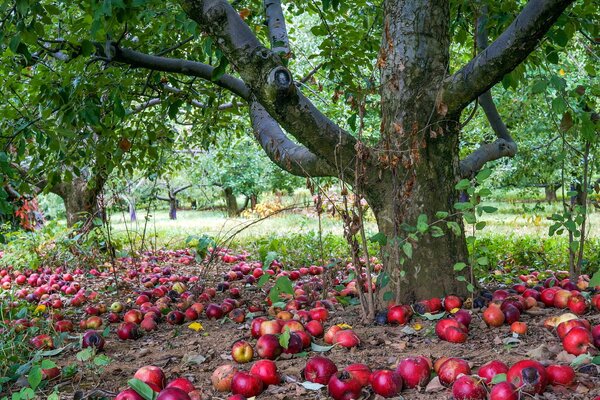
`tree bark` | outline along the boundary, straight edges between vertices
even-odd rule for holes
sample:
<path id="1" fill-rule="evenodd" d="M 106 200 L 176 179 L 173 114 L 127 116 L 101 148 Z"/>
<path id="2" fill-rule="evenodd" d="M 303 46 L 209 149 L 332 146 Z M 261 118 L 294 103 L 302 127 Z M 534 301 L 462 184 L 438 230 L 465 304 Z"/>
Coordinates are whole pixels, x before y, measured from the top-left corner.
<path id="1" fill-rule="evenodd" d="M 557 191 L 560 186 L 558 185 L 553 184 L 549 184 L 545 186 L 544 185 L 545 196 L 545 200 L 548 204 L 552 204 L 552 203 L 557 201 Z"/>
<path id="2" fill-rule="evenodd" d="M 384 36 L 380 55 L 382 110 L 382 131 L 381 153 L 390 155 L 385 161 L 382 184 L 366 183 L 365 188 L 367 198 L 376 216 L 379 229 L 388 238 L 386 268 L 390 275 L 396 301 L 410 301 L 452 293 L 465 296 L 466 284 L 457 281 L 453 267 L 456 262 L 467 262 L 468 257 L 465 239 L 447 231 L 443 237 L 433 238 L 428 232 L 412 244 L 412 258 L 401 249 L 407 238 L 406 225 L 415 226 L 419 215 L 425 214 L 431 223 L 437 211 L 448 212 L 450 220 L 462 227 L 462 218 L 450 216 L 455 213 L 453 206 L 458 200 L 458 193 L 454 188 L 459 176 L 459 114 L 448 115 L 436 110 L 436 99 L 441 81 L 446 74 L 449 61 L 449 3 L 432 0 L 412 2 L 399 0 L 387 0 L 385 4 Z"/>
<path id="3" fill-rule="evenodd" d="M 171 197 L 169 200 L 169 205 L 170 209 L 169 212 L 169 216 L 170 220 L 176 220 L 177 218 L 177 202 L 176 197 Z"/>
<path id="4" fill-rule="evenodd" d="M 70 182 L 62 182 L 51 189 L 52 192 L 58 195 L 63 199 L 65 207 L 67 224 L 68 227 L 73 227 L 76 223 L 84 221 L 99 215 L 99 211 L 97 199 L 98 195 L 101 191 L 103 187 L 90 187 L 87 180 L 80 177 L 76 177 Z"/>
<path id="5" fill-rule="evenodd" d="M 226 204 L 227 213 L 228 217 L 233 218 L 238 216 L 239 214 L 238 206 L 236 197 L 233 192 L 233 188 L 227 187 L 223 189 L 223 191 Z"/>
<path id="6" fill-rule="evenodd" d="M 250 206 L 253 211 L 256 207 L 258 202 L 258 198 L 256 194 L 252 194 L 250 197 Z"/>
<path id="7" fill-rule="evenodd" d="M 137 221 L 136 206 L 135 200 L 131 199 L 130 198 L 129 204 L 129 208 L 130 222 L 134 222 Z"/>

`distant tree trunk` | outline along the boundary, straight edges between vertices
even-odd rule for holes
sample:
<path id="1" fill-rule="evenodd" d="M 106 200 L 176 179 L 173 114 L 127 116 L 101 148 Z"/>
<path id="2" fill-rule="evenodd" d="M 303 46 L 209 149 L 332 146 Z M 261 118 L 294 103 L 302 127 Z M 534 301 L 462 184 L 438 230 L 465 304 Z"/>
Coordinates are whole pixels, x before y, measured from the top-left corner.
<path id="1" fill-rule="evenodd" d="M 250 197 L 250 206 L 253 211 L 257 205 L 258 199 L 256 194 L 252 194 Z"/>
<path id="2" fill-rule="evenodd" d="M 169 201 L 170 209 L 169 214 L 169 218 L 172 220 L 176 220 L 177 218 L 177 201 L 175 198 L 171 198 Z"/>
<path id="3" fill-rule="evenodd" d="M 183 186 L 177 189 L 171 189 L 167 182 L 168 197 L 156 196 L 156 199 L 169 202 L 169 208 L 170 206 L 169 215 L 170 220 L 177 220 L 177 211 L 178 205 L 177 194 L 188 188 L 192 186 L 191 184 Z"/>
<path id="4" fill-rule="evenodd" d="M 136 211 L 136 207 L 135 200 L 131 199 L 130 198 L 129 204 L 129 208 L 130 222 L 135 222 L 137 219 Z"/>
<path id="5" fill-rule="evenodd" d="M 545 197 L 545 201 L 549 203 L 550 204 L 557 201 L 557 191 L 560 186 L 560 185 L 553 184 L 549 184 L 545 186 L 544 185 Z"/>
<path id="6" fill-rule="evenodd" d="M 233 189 L 229 187 L 227 187 L 223 189 L 226 206 L 228 217 L 232 218 L 237 216 L 240 214 L 239 213 L 236 196 L 233 193 Z"/>
<path id="7" fill-rule="evenodd" d="M 73 227 L 77 222 L 85 221 L 96 216 L 100 216 L 99 211 L 97 198 L 102 190 L 103 184 L 103 180 L 97 179 L 96 185 L 93 187 L 90 186 L 87 180 L 81 177 L 76 177 L 70 182 L 62 182 L 53 187 L 50 191 L 58 195 L 63 199 L 65 207 L 67 223 L 67 227 Z"/>

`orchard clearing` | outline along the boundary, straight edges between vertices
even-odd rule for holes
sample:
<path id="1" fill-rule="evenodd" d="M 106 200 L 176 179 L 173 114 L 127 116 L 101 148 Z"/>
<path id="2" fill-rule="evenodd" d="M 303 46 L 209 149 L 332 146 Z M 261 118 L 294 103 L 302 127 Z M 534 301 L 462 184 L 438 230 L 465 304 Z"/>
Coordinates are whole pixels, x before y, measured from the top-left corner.
<path id="1" fill-rule="evenodd" d="M 350 364 L 363 363 L 372 370 L 395 369 L 403 358 L 423 355 L 434 363 L 444 357 L 463 358 L 475 375 L 480 366 L 494 360 L 499 360 L 510 366 L 524 359 L 536 360 L 543 365 L 571 365 L 576 372 L 575 381 L 568 386 L 549 385 L 535 398 L 552 399 L 593 399 L 600 394 L 600 360 L 592 343 L 577 356 L 566 351 L 549 319 L 572 311 L 521 299 L 547 292 L 559 292 L 561 286 L 585 293 L 585 309 L 580 317 L 596 327 L 600 322 L 599 301 L 586 286 L 587 276 L 571 283 L 560 273 L 535 273 L 516 277 L 515 286 L 487 290 L 461 304 L 451 297 L 444 302 L 429 300 L 407 307 L 395 307 L 393 312 L 378 315 L 377 324 L 363 324 L 359 305 L 354 305 L 356 288 L 349 274 L 355 269 L 349 262 L 329 269 L 315 266 L 287 272 L 275 259 L 268 267 L 250 259 L 247 254 L 233 254 L 225 249 L 215 253 L 214 261 L 207 266 L 210 252 L 201 266 L 192 250 L 164 251 L 145 254 L 135 261 L 130 258 L 117 259 L 115 271 L 109 263 L 86 272 L 44 269 L 26 273 L 25 281 L 18 272 L 3 271 L 3 297 L 12 292 L 16 297 L 12 314 L 3 314 L 9 333 L 22 324 L 20 339 L 26 343 L 34 336 L 46 333 L 52 337 L 54 350 L 48 348 L 40 350 L 62 370 L 58 377 L 39 385 L 48 397 L 56 387 L 64 399 L 111 399 L 124 390 L 139 368 L 149 365 L 160 367 L 169 381 L 181 377 L 189 379 L 198 391 L 198 399 L 227 399 L 232 393 L 216 391 L 211 382 L 212 373 L 221 365 L 230 364 L 246 372 L 258 359 L 256 340 L 251 334 L 251 321 L 261 315 L 270 320 L 324 318 L 320 312 L 310 311 L 325 308 L 328 315 L 322 324 L 325 332 L 335 325 L 354 332 L 361 342 L 358 346 L 327 345 L 322 337 L 314 337 L 311 344 L 295 354 L 281 354 L 274 360 L 282 383 L 268 386 L 257 398 L 286 399 L 329 399 L 327 387 L 307 383 L 301 374 L 310 358 L 321 355 L 332 360 L 340 372 Z M 514 334 L 506 323 L 490 328 L 483 318 L 482 309 L 495 308 L 488 303 L 493 295 L 495 304 L 522 302 L 524 310 L 517 319 L 527 324 L 527 334 Z M 147 314 L 155 312 L 156 331 L 144 332 L 137 340 L 120 340 L 116 333 L 124 314 L 133 308 Z M 433 379 L 421 387 L 403 390 L 396 398 L 413 399 L 452 399 L 451 389 L 442 385 L 432 372 Z M 436 336 L 436 324 L 446 319 L 461 321 L 468 325 L 468 337 L 464 343 L 451 343 Z M 99 314 L 103 324 L 96 329 L 106 339 L 102 350 L 81 349 L 81 335 L 88 330 L 90 314 Z M 250 362 L 240 364 L 232 359 L 232 345 L 243 338 L 254 348 L 254 357 Z M 166 315 L 174 310 L 184 311 L 194 303 L 203 304 L 198 320 L 179 321 Z M 226 312 L 241 308 L 241 315 L 208 319 L 206 313 L 209 304 L 216 304 Z M 70 320 L 76 328 L 71 332 L 57 333 L 47 321 Z M 379 398 L 367 383 L 356 398 Z M 17 314 L 26 302 L 35 319 L 19 319 Z M 329 295 L 322 299 L 324 277 L 335 279 Z M 283 329 L 278 341 L 291 347 L 290 329 Z M 16 393 L 25 382 L 24 378 L 4 389 Z M 464 321 L 458 308 L 469 311 L 471 322 Z M 269 289 L 280 292 L 274 304 L 269 298 Z M 401 325 L 385 322 L 388 316 L 407 323 Z M 493 381 L 497 383 L 507 379 L 500 376 Z M 532 398 L 530 394 L 522 393 L 520 398 Z M 115 280 L 119 282 L 117 294 Z"/>

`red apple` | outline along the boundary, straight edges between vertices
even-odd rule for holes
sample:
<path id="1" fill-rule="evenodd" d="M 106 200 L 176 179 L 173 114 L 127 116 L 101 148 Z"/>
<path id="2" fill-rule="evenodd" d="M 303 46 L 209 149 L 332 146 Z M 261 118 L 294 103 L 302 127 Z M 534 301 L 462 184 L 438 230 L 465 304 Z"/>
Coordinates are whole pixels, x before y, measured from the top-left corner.
<path id="1" fill-rule="evenodd" d="M 462 301 L 459 297 L 451 295 L 445 297 L 444 302 L 444 307 L 447 312 L 451 312 L 453 310 L 458 308 L 459 310 L 462 306 Z"/>
<path id="2" fill-rule="evenodd" d="M 581 295 L 574 295 L 569 298 L 568 301 L 567 305 L 568 307 L 573 313 L 577 315 L 581 315 L 585 313 L 587 309 L 587 304 L 585 298 Z"/>
<path id="3" fill-rule="evenodd" d="M 205 311 L 207 318 L 212 319 L 219 319 L 223 317 L 223 311 L 221 307 L 217 304 L 211 303 L 206 307 Z"/>
<path id="4" fill-rule="evenodd" d="M 341 371 L 332 376 L 328 383 L 328 391 L 331 397 L 335 400 L 351 400 L 359 398 L 362 390 L 362 387 L 359 381 L 354 378 L 346 371 Z"/>
<path id="5" fill-rule="evenodd" d="M 281 332 L 281 326 L 278 321 L 274 320 L 266 320 L 268 321 L 263 321 L 260 325 L 260 335 L 262 336 L 267 334 L 276 335 L 280 334 Z"/>
<path id="6" fill-rule="evenodd" d="M 448 386 L 452 385 L 460 374 L 470 375 L 471 371 L 469 365 L 465 360 L 457 358 L 448 358 L 440 367 L 438 374 L 440 382 L 445 385 Z"/>
<path id="7" fill-rule="evenodd" d="M 389 370 L 377 370 L 372 373 L 370 379 L 370 383 L 372 388 L 375 393 L 386 398 L 394 397 L 398 395 L 402 389 L 402 379 L 400 375 L 395 371 Z"/>
<path id="8" fill-rule="evenodd" d="M 313 320 L 306 323 L 305 326 L 306 331 L 312 335 L 314 337 L 322 337 L 324 332 L 323 326 L 322 326 L 321 322 L 317 321 L 318 320 Z"/>
<path id="9" fill-rule="evenodd" d="M 143 400 L 145 399 L 134 390 L 132 389 L 126 389 L 118 394 L 115 398 L 114 400 Z"/>
<path id="10" fill-rule="evenodd" d="M 592 346 L 593 339 L 591 333 L 587 329 L 580 327 L 573 327 L 562 340 L 563 348 L 569 353 L 577 356 L 587 352 L 590 346 Z"/>
<path id="11" fill-rule="evenodd" d="M 431 373 L 431 363 L 425 356 L 418 356 L 416 357 L 403 358 L 399 363 L 396 371 L 399 373 L 403 380 L 404 386 L 408 388 L 414 388 L 418 386 L 424 387 L 429 381 Z"/>
<path id="12" fill-rule="evenodd" d="M 487 393 L 484 387 L 479 380 L 471 376 L 463 375 L 456 379 L 452 386 L 452 392 L 455 400 L 485 400 L 487 396 Z"/>
<path id="13" fill-rule="evenodd" d="M 341 326 L 336 325 L 332 325 L 326 332 L 324 336 L 324 342 L 329 345 L 333 344 L 333 341 L 336 333 L 342 330 Z"/>
<path id="14" fill-rule="evenodd" d="M 573 384 L 575 380 L 575 373 L 572 367 L 565 365 L 551 365 L 546 367 L 546 371 L 548 378 L 548 383 L 552 385 L 558 385 L 569 386 Z"/>
<path id="15" fill-rule="evenodd" d="M 263 382 L 260 377 L 251 374 L 243 371 L 238 371 L 234 376 L 231 386 L 231 390 L 233 394 L 240 394 L 248 398 L 257 396 L 261 394 L 263 390 Z"/>
<path id="16" fill-rule="evenodd" d="M 346 330 L 342 330 L 336 333 L 333 340 L 333 344 L 347 348 L 351 348 L 360 345 L 360 340 L 353 330 L 350 329 Z"/>
<path id="17" fill-rule="evenodd" d="M 178 388 L 168 388 L 161 391 L 160 392 L 156 398 L 156 400 L 191 400 L 190 396 L 184 391 Z"/>
<path id="18" fill-rule="evenodd" d="M 250 370 L 250 374 L 257 376 L 262 380 L 265 387 L 272 385 L 276 385 L 280 383 L 281 379 L 276 366 L 275 362 L 268 360 L 259 360 L 253 364 Z"/>
<path id="19" fill-rule="evenodd" d="M 505 316 L 498 305 L 494 303 L 490 303 L 489 307 L 485 310 L 483 314 L 483 318 L 487 325 L 493 327 L 497 327 L 501 326 L 504 322 Z"/>
<path id="20" fill-rule="evenodd" d="M 311 320 L 317 320 L 323 322 L 327 320 L 329 315 L 328 310 L 323 307 L 316 307 L 318 308 L 314 308 L 309 311 L 310 315 Z"/>
<path id="21" fill-rule="evenodd" d="M 136 324 L 140 324 L 143 318 L 143 314 L 138 310 L 134 309 L 126 312 L 123 319 L 126 322 L 128 322 Z"/>
<path id="22" fill-rule="evenodd" d="M 359 363 L 355 364 L 352 364 L 343 369 L 346 371 L 356 379 L 358 380 L 360 384 L 364 387 L 368 385 L 371 374 L 370 368 L 364 364 Z"/>
<path id="23" fill-rule="evenodd" d="M 548 381 L 545 369 L 539 362 L 532 360 L 522 360 L 510 367 L 507 373 L 507 381 L 512 384 L 518 389 L 526 393 L 533 394 L 540 394 L 545 390 Z"/>
<path id="24" fill-rule="evenodd" d="M 502 362 L 497 360 L 493 360 L 481 366 L 476 374 L 483 379 L 486 384 L 490 384 L 494 376 L 498 374 L 503 374 L 507 373 L 509 368 L 506 364 Z"/>
<path id="25" fill-rule="evenodd" d="M 262 317 L 257 317 L 259 318 L 254 318 L 251 323 L 251 336 L 256 339 L 257 339 L 261 336 L 260 329 L 262 323 L 267 320 L 266 318 Z"/>
<path id="26" fill-rule="evenodd" d="M 164 387 L 166 382 L 166 378 L 164 372 L 159 367 L 153 366 L 145 366 L 135 371 L 134 378 L 138 379 L 149 385 L 152 384 L 162 390 Z"/>
<path id="27" fill-rule="evenodd" d="M 138 325 L 130 322 L 124 322 L 119 325 L 117 332 L 117 336 L 122 340 L 129 340 L 127 339 L 133 340 L 137 339 L 141 337 L 141 333 L 139 330 Z"/>
<path id="28" fill-rule="evenodd" d="M 181 377 L 175 379 L 171 381 L 167 384 L 166 388 L 176 388 L 180 389 L 189 394 L 191 392 L 195 390 L 195 388 L 193 384 L 186 378 Z"/>
<path id="29" fill-rule="evenodd" d="M 525 335 L 527 332 L 527 324 L 524 322 L 516 321 L 511 324 L 511 331 L 520 335 Z"/>
<path id="30" fill-rule="evenodd" d="M 320 356 L 316 356 L 309 359 L 302 373 L 304 377 L 307 381 L 321 384 L 326 385 L 329 381 L 332 376 L 338 371 L 337 366 L 329 359 L 325 357 Z"/>
<path id="31" fill-rule="evenodd" d="M 256 350 L 259 357 L 273 360 L 281 354 L 282 350 L 278 337 L 272 334 L 266 334 L 261 336 L 258 340 L 256 344 Z"/>
<path id="32" fill-rule="evenodd" d="M 490 400 L 518 400 L 518 391 L 515 386 L 510 383 L 505 381 L 497 384 L 493 386 L 490 395 Z"/>
<path id="33" fill-rule="evenodd" d="M 99 352 L 104 348 L 105 342 L 104 338 L 97 332 L 93 330 L 85 332 L 82 338 L 82 348 L 95 347 Z"/>
<path id="34" fill-rule="evenodd" d="M 398 324 L 403 325 L 407 323 L 410 319 L 412 315 L 412 310 L 409 306 L 405 305 L 397 305 L 389 308 L 387 314 L 387 322 L 391 324 Z"/>

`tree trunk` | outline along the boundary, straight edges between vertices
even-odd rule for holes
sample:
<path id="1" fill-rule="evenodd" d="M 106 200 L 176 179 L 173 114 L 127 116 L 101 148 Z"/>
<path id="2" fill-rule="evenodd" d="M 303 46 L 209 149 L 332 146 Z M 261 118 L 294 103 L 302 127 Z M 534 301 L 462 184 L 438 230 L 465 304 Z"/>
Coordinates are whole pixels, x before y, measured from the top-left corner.
<path id="1" fill-rule="evenodd" d="M 384 250 L 385 271 L 390 271 L 391 282 L 390 289 L 397 301 L 409 301 L 441 296 L 450 293 L 466 295 L 466 285 L 456 280 L 456 274 L 453 269 L 455 263 L 469 261 L 464 234 L 459 237 L 447 230 L 445 222 L 439 224 L 445 231 L 444 237 L 433 238 L 428 232 L 412 243 L 412 257 L 408 257 L 401 247 L 408 240 L 406 226 L 416 226 L 419 215 L 426 214 L 429 224 L 434 221 L 436 212 L 443 211 L 451 215 L 446 219 L 457 223 L 462 228 L 462 218 L 452 215 L 456 213 L 453 206 L 458 200 L 458 193 L 454 188 L 459 176 L 459 115 L 446 115 L 444 108 L 436 102 L 440 81 L 446 75 L 449 62 L 449 2 L 428 1 L 412 2 L 389 0 L 385 2 L 386 26 L 380 55 L 382 110 L 382 140 L 379 153 L 385 155 L 381 181 L 377 184 L 371 176 L 364 184 L 365 195 L 374 211 L 380 232 L 386 235 L 388 244 Z M 460 275 L 469 274 L 465 269 Z"/>
<path id="2" fill-rule="evenodd" d="M 66 212 L 67 226 L 72 227 L 77 223 L 99 215 L 97 197 L 102 188 L 90 188 L 87 181 L 82 178 L 75 178 L 70 182 L 61 182 L 53 192 L 57 194 L 63 199 Z"/>
<path id="3" fill-rule="evenodd" d="M 552 203 L 557 201 L 557 193 L 556 193 L 559 187 L 559 186 L 551 184 L 547 184 L 549 185 L 544 186 L 545 196 L 545 200 L 548 204 L 552 204 Z"/>
<path id="4" fill-rule="evenodd" d="M 134 222 L 137 220 L 136 209 L 136 205 L 135 200 L 131 199 L 129 199 L 129 208 L 130 222 Z"/>
<path id="5" fill-rule="evenodd" d="M 250 197 L 250 206 L 253 211 L 257 205 L 258 201 L 257 195 L 256 194 L 252 194 Z"/>
<path id="6" fill-rule="evenodd" d="M 233 189 L 229 187 L 226 187 L 223 191 L 226 204 L 227 212 L 228 217 L 232 218 L 237 217 L 239 212 L 238 209 L 237 201 L 236 197 L 233 193 Z"/>
<path id="7" fill-rule="evenodd" d="M 177 201 L 175 197 L 171 197 L 169 200 L 169 204 L 170 208 L 169 215 L 170 220 L 176 220 L 177 218 Z"/>

